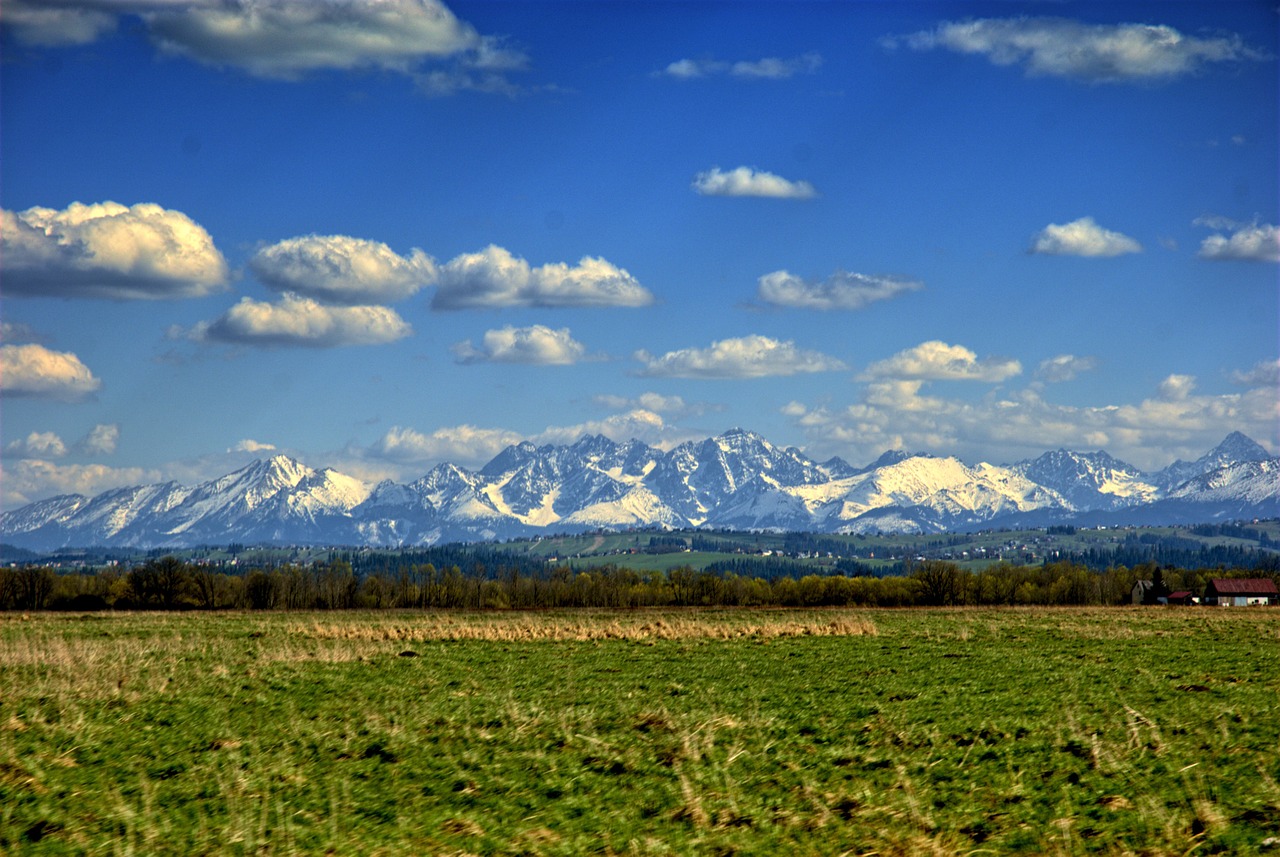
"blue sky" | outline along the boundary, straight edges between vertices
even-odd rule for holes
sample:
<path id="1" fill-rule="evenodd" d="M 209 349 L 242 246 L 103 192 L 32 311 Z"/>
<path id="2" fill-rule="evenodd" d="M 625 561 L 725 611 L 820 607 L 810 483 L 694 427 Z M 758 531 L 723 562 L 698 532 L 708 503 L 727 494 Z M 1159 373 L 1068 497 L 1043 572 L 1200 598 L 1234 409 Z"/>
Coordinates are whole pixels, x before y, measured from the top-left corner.
<path id="1" fill-rule="evenodd" d="M 414 479 L 443 459 L 474 467 L 514 441 L 569 442 L 586 431 L 667 446 L 741 425 L 822 459 L 835 454 L 862 465 L 892 447 L 1006 464 L 1056 447 L 1106 451 L 1150 470 L 1200 454 L 1237 429 L 1278 450 L 1278 15 L 1274 3 L 700 3 L 168 2 L 164 0 L 9 0 L 0 14 L 0 203 L 4 505 L 143 482 L 204 480 L 276 450 L 366 479 Z"/>

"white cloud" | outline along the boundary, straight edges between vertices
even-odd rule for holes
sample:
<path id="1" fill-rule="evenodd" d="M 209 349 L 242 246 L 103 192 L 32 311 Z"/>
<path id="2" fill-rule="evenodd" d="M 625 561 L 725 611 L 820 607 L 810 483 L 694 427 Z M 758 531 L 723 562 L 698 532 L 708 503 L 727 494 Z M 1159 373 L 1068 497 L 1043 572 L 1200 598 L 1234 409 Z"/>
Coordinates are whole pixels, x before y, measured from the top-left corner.
<path id="1" fill-rule="evenodd" d="M 379 306 L 329 306 L 287 292 L 278 303 L 261 302 L 245 297 L 219 318 L 211 322 L 201 322 L 187 336 L 196 341 L 263 346 L 301 346 L 323 348 L 351 345 L 368 345 L 389 343 L 409 335 L 413 329 L 391 308 Z"/>
<path id="2" fill-rule="evenodd" d="M 371 452 L 377 456 L 404 463 L 422 464 L 445 461 L 473 467 L 484 464 L 508 446 L 519 443 L 524 438 L 519 434 L 508 430 L 479 428 L 471 425 L 439 428 L 428 435 L 410 428 L 397 426 L 392 428 L 372 447 Z"/>
<path id="3" fill-rule="evenodd" d="M 1198 254 L 1201 258 L 1218 261 L 1251 261 L 1280 262 L 1280 228 L 1274 224 L 1241 225 L 1229 236 L 1216 234 L 1204 239 Z"/>
<path id="4" fill-rule="evenodd" d="M 229 453 L 248 453 L 269 452 L 274 451 L 278 448 L 273 444 L 260 442 L 250 439 L 242 439 L 226 451 Z"/>
<path id="5" fill-rule="evenodd" d="M 110 455 L 116 452 L 120 434 L 119 424 L 98 424 L 76 443 L 76 451 L 85 455 Z"/>
<path id="6" fill-rule="evenodd" d="M 427 95 L 450 95 L 464 90 L 512 95 L 522 91 L 505 76 L 528 67 L 528 57 L 501 37 L 481 35 L 438 0 L 327 0 L 318 3 L 295 0 L 59 0 L 55 3 L 26 0 L 6 0 L 1 21 L 23 42 L 38 45 L 87 44 L 116 29 L 120 15 L 139 15 L 158 50 L 217 67 L 237 68 L 259 77 L 293 81 L 320 70 L 380 69 L 410 75 Z M 421 70 L 430 63 L 443 67 Z"/>
<path id="7" fill-rule="evenodd" d="M 842 361 L 814 351 L 800 349 L 791 341 L 779 341 L 759 334 L 714 342 L 706 349 L 691 348 L 676 350 L 658 357 L 643 351 L 637 351 L 634 357 L 644 365 L 638 374 L 653 377 L 675 377 L 713 379 L 744 379 L 841 370 L 847 368 Z"/>
<path id="8" fill-rule="evenodd" d="M 791 58 L 766 57 L 761 59 L 729 62 L 711 59 L 683 59 L 672 62 L 662 70 L 661 75 L 684 80 L 723 75 L 744 79 L 786 79 L 799 74 L 814 73 L 821 66 L 822 58 L 819 53 L 808 53 L 803 55 Z"/>
<path id="9" fill-rule="evenodd" d="M 64 442 L 55 432 L 31 432 L 27 437 L 9 442 L 3 446 L 3 456 L 13 458 L 61 458 L 67 454 L 67 448 Z"/>
<path id="10" fill-rule="evenodd" d="M 20 40 L 28 44 L 43 46 L 55 46 L 88 44 L 116 28 L 117 15 L 112 12 L 71 5 L 43 5 L 37 0 L 6 0 L 0 20 L 7 27 L 12 27 Z"/>
<path id="11" fill-rule="evenodd" d="M 1256 388 L 1241 394 L 1200 396 L 1190 392 L 1195 382 L 1181 379 L 1170 386 L 1167 380 L 1155 396 L 1136 403 L 1079 407 L 1053 404 L 1032 388 L 1004 397 L 987 397 L 975 402 L 920 395 L 919 382 L 904 382 L 894 388 L 872 383 L 859 403 L 837 408 L 790 403 L 783 411 L 807 435 L 806 453 L 819 458 L 839 454 L 854 462 L 871 461 L 886 449 L 896 448 L 957 456 L 970 461 L 1013 462 L 1058 447 L 1080 450 L 1103 449 L 1141 468 L 1152 470 L 1168 465 L 1174 457 L 1195 459 L 1237 429 L 1276 448 L 1280 409 L 1275 389 Z M 1187 394 L 1170 398 L 1169 392 Z"/>
<path id="12" fill-rule="evenodd" d="M 76 464 L 62 465 L 41 459 L 25 459 L 6 467 L 1 481 L 0 502 L 7 507 L 24 505 L 35 500 L 62 494 L 77 494 L 92 496 L 110 489 L 153 483 L 161 480 L 159 471 L 140 468 L 115 468 L 100 464 Z"/>
<path id="13" fill-rule="evenodd" d="M 327 236 L 311 235 L 285 240 L 259 250 L 249 262 L 250 269 L 264 284 L 279 291 L 289 291 L 327 303 L 354 305 L 386 303 L 406 298 L 434 280 L 436 273 L 434 260 L 417 247 L 406 257 L 399 256 L 383 243 L 340 235 Z"/>
<path id="14" fill-rule="evenodd" d="M 478 253 L 459 255 L 440 268 L 437 289 L 432 301 L 433 309 L 525 307 L 638 307 L 652 304 L 653 296 L 631 274 L 601 258 L 585 257 L 574 267 L 559 262 L 531 268 L 527 261 L 498 246 L 490 245 Z"/>
<path id="15" fill-rule="evenodd" d="M 32 432 L 25 438 L 12 441 L 4 446 L 3 453 L 6 457 L 47 459 L 64 457 L 69 451 L 67 445 L 55 432 Z M 75 452 L 84 455 L 114 454 L 119 435 L 119 426 L 114 424 L 98 424 L 74 445 Z"/>
<path id="16" fill-rule="evenodd" d="M 434 0 L 330 0 L 326 2 L 297 2 L 293 0 L 231 0 L 215 4 L 187 4 L 143 15 L 161 51 L 186 56 L 208 65 L 238 67 L 256 76 L 290 80 L 314 70 L 372 68 L 408 72 L 424 60 L 454 57 L 479 47 L 481 38 L 470 25 L 458 19 L 446 6 Z"/>
<path id="17" fill-rule="evenodd" d="M 1193 391 L 1196 383 L 1194 376 L 1179 374 L 1170 374 L 1159 384 L 1158 391 L 1160 399 L 1165 401 L 1174 402 L 1187 400 Z"/>
<path id="18" fill-rule="evenodd" d="M 111 201 L 89 205 L 74 202 L 64 210 L 34 207 L 21 212 L 0 211 L 0 253 L 4 259 L 5 291 L 12 296 L 105 298 L 116 300 L 200 297 L 223 289 L 229 276 L 226 263 L 207 232 L 185 214 L 145 202 L 129 207 Z"/>
<path id="19" fill-rule="evenodd" d="M 930 380 L 966 380 L 990 382 L 1001 382 L 1022 372 L 1021 362 L 1011 358 L 991 357 L 979 360 L 974 352 L 960 345 L 951 345 L 937 340 L 925 342 L 870 365 L 860 377 L 864 380 L 892 379 L 925 381 Z"/>
<path id="20" fill-rule="evenodd" d="M 645 392 L 633 398 L 609 394 L 601 394 L 593 397 L 593 401 L 599 406 L 616 411 L 626 411 L 641 410 L 659 414 L 669 414 L 677 416 L 696 416 L 714 410 L 723 410 L 722 406 L 698 402 L 688 403 L 679 395 L 667 396 L 653 392 Z"/>
<path id="21" fill-rule="evenodd" d="M 814 188 L 808 181 L 791 181 L 771 173 L 744 166 L 723 172 L 718 166 L 698 174 L 691 185 L 698 194 L 707 196 L 758 197 L 786 199 L 810 199 L 818 196 Z"/>
<path id="22" fill-rule="evenodd" d="M 102 383 L 74 353 L 53 351 L 37 344 L 0 345 L 0 390 L 8 395 L 52 398 L 70 401 L 80 399 L 99 389 Z"/>
<path id="23" fill-rule="evenodd" d="M 1096 369 L 1098 365 L 1097 358 L 1090 356 L 1078 356 L 1070 354 L 1063 354 L 1046 359 L 1040 363 L 1036 373 L 1036 379 L 1049 383 L 1057 383 L 1070 381 L 1077 377 L 1080 373 Z"/>
<path id="24" fill-rule="evenodd" d="M 724 62 L 711 60 L 695 60 L 686 58 L 670 63 L 661 73 L 681 80 L 694 79 L 720 73 L 727 70 L 728 64 Z"/>
<path id="25" fill-rule="evenodd" d="M 1231 373 L 1231 377 L 1234 382 L 1243 386 L 1268 388 L 1273 390 L 1280 389 L 1280 359 L 1259 362 L 1248 370 L 1242 371 L 1238 370 Z"/>
<path id="26" fill-rule="evenodd" d="M 1141 252 L 1142 248 L 1137 241 L 1120 233 L 1103 228 L 1090 217 L 1084 217 L 1066 224 L 1050 224 L 1036 236 L 1030 251 L 1037 254 L 1074 255 L 1092 257 L 1112 257 L 1125 254 Z"/>
<path id="27" fill-rule="evenodd" d="M 1220 215 L 1212 214 L 1206 214 L 1196 218 L 1192 221 L 1193 225 L 1200 226 L 1215 230 L 1237 230 L 1250 224 Z"/>
<path id="28" fill-rule="evenodd" d="M 497 39 L 482 37 L 478 46 L 461 55 L 455 64 L 447 68 L 429 70 L 413 75 L 420 92 L 430 97 L 447 97 L 463 92 L 473 92 L 502 95 L 512 98 L 527 90 L 507 77 L 508 72 L 525 70 L 529 58 L 522 52 L 501 45 Z"/>
<path id="29" fill-rule="evenodd" d="M 474 347 L 469 339 L 452 347 L 459 363 L 474 363 L 489 362 L 543 365 L 570 365 L 579 361 L 585 355 L 585 347 L 573 339 L 568 328 L 553 329 L 540 325 L 534 325 L 529 327 L 519 328 L 509 326 L 485 332 L 480 348 Z"/>
<path id="30" fill-rule="evenodd" d="M 894 277 L 874 276 L 838 271 L 823 281 L 809 281 L 783 270 L 760 276 L 757 292 L 759 299 L 774 306 L 818 310 L 857 310 L 877 301 L 890 299 L 904 293 L 922 288 L 923 284 L 917 281 Z"/>
<path id="31" fill-rule="evenodd" d="M 903 43 L 916 50 L 942 48 L 963 54 L 980 55 L 999 66 L 1022 65 L 1029 75 L 1072 78 L 1092 82 L 1118 82 L 1166 80 L 1197 72 L 1210 63 L 1264 59 L 1267 54 L 1248 48 L 1236 34 L 1205 38 L 1186 35 L 1169 26 L 1128 23 L 1095 25 L 1059 18 L 1013 18 L 944 22 L 933 29 L 883 41 L 889 48 Z"/>

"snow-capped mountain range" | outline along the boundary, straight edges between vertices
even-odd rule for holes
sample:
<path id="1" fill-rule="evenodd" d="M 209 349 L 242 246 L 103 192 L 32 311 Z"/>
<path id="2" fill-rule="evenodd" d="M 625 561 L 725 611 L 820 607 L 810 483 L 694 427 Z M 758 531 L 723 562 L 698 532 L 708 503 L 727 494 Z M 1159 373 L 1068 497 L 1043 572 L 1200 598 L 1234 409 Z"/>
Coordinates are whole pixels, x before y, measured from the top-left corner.
<path id="1" fill-rule="evenodd" d="M 955 458 L 890 451 L 862 469 L 836 458 L 818 464 L 793 447 L 779 448 L 755 433 L 736 428 L 716 437 L 682 444 L 666 453 L 635 440 L 618 443 L 602 436 L 587 436 L 568 446 L 511 445 L 478 471 L 442 463 L 414 482 L 370 485 L 331 469 L 314 470 L 284 455 L 257 461 L 218 479 L 192 487 L 169 483 L 118 489 L 91 498 L 70 494 L 43 500 L 0 515 L 0 541 L 37 551 L 76 546 L 181 547 L 228 542 L 396 546 L 484 540 L 560 532 L 646 527 L 796 530 L 833 533 L 882 532 L 933 532 L 1003 526 L 1189 523 L 1280 515 L 1280 459 L 1238 432 L 1194 462 L 1178 461 L 1163 470 L 1147 474 L 1103 452 L 1054 451 L 1010 465 L 967 464 Z"/>

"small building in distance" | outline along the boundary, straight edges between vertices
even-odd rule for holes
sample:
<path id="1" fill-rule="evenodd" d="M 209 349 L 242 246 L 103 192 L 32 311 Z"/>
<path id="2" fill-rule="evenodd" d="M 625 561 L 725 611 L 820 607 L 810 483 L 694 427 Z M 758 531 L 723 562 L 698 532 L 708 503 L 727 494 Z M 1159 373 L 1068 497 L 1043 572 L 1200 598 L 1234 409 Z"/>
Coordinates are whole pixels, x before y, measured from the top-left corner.
<path id="1" fill-rule="evenodd" d="M 1162 585 L 1156 583 L 1151 580 L 1137 580 L 1131 591 L 1131 603 L 1139 605 L 1167 604 L 1168 600 Z"/>
<path id="2" fill-rule="evenodd" d="M 1198 603 L 1198 599 L 1195 598 L 1190 591 L 1184 590 L 1169 593 L 1167 603 L 1173 605 L 1192 605 Z"/>
<path id="3" fill-rule="evenodd" d="M 1213 579 L 1207 584 L 1202 601 L 1206 604 L 1224 606 L 1238 606 L 1271 605 L 1280 603 L 1280 593 L 1277 589 L 1275 582 L 1269 579 Z"/>

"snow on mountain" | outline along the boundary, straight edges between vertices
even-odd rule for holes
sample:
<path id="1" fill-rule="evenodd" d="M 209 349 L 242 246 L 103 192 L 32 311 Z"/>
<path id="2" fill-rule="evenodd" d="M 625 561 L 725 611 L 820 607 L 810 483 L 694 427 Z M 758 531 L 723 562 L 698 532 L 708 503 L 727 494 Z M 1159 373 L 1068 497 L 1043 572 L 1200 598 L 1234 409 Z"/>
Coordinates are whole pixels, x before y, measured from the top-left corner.
<path id="1" fill-rule="evenodd" d="M 738 529 L 803 530 L 811 524 L 812 516 L 803 498 L 781 486 L 771 476 L 761 473 L 754 476 L 712 510 L 709 521 L 716 527 Z"/>
<path id="2" fill-rule="evenodd" d="M 66 522 L 89 502 L 89 498 L 76 494 L 57 496 L 36 501 L 13 511 L 0 515 L 0 519 L 3 523 L 0 532 L 14 532 L 23 533 L 36 531 L 48 526 L 58 526 Z"/>
<path id="3" fill-rule="evenodd" d="M 1033 460 L 1020 462 L 1012 466 L 1012 470 L 1038 484 L 1057 492 L 1076 510 L 1111 509 L 1151 502 L 1159 498 L 1160 491 L 1142 472 L 1102 451 L 1083 453 L 1059 449 L 1044 454 Z"/>
<path id="4" fill-rule="evenodd" d="M 564 516 L 559 523 L 567 527 L 589 529 L 650 526 L 654 525 L 671 529 L 689 526 L 688 522 L 676 513 L 644 485 L 633 485 L 615 499 L 592 502 Z"/>
<path id="5" fill-rule="evenodd" d="M 1280 481 L 1280 458 L 1272 458 L 1264 460 L 1250 460 L 1231 463 L 1188 480 L 1170 494 L 1170 499 L 1207 503 L 1232 503 L 1261 504 L 1271 501 L 1273 505 L 1277 505 Z"/>
<path id="6" fill-rule="evenodd" d="M 1070 509 L 1060 494 L 1035 483 L 1010 469 L 986 464 L 970 467 L 954 458 L 922 456 L 913 456 L 807 493 L 812 500 L 820 501 L 828 528 L 838 529 L 848 522 L 881 508 L 919 509 L 941 529 L 950 524 L 970 523 L 1013 513 L 1048 508 Z M 832 488 L 837 486 L 845 489 L 833 496 Z M 917 514 L 915 526 L 921 526 Z"/>
<path id="7" fill-rule="evenodd" d="M 385 481 L 374 487 L 331 469 L 314 470 L 282 454 L 193 487 L 172 483 L 111 490 L 90 499 L 75 494 L 52 498 L 0 515 L 0 541 L 41 550 L 73 545 L 182 546 L 232 541 L 322 544 L 417 545 L 601 528 L 697 526 L 852 533 L 880 531 L 931 532 L 988 525 L 1035 525 L 1101 515 L 1113 522 L 1184 522 L 1234 516 L 1280 516 L 1280 461 L 1243 435 L 1233 434 L 1195 463 L 1178 462 L 1157 474 L 1145 474 L 1103 452 L 1054 451 L 1008 467 L 890 450 L 866 468 L 856 468 L 835 457 L 819 465 L 795 448 L 780 448 L 752 432 L 736 428 L 716 437 L 685 443 L 665 453 L 634 440 L 618 443 L 596 434 L 566 446 L 519 444 L 508 447 L 477 472 L 444 462 L 408 485 Z"/>
<path id="8" fill-rule="evenodd" d="M 371 490 L 366 483 L 327 468 L 321 471 L 310 473 L 290 488 L 280 490 L 274 495 L 269 503 L 259 507 L 265 517 L 293 518 L 303 521 L 315 521 L 327 516 L 347 516 L 370 496 Z"/>
<path id="9" fill-rule="evenodd" d="M 211 529 L 211 525 L 222 525 L 233 529 L 236 521 L 286 488 L 292 488 L 315 471 L 284 455 L 278 455 L 264 461 L 256 461 L 230 474 L 196 487 L 183 501 L 166 515 L 167 534 L 176 536 L 200 525 L 202 529 Z"/>
<path id="10" fill-rule="evenodd" d="M 758 475 L 768 475 L 779 485 L 794 486 L 825 483 L 831 479 L 820 467 L 794 448 L 780 449 L 757 434 L 740 429 L 733 429 L 715 438 L 682 444 L 660 459 L 645 479 L 645 484 L 670 504 L 673 509 L 696 525 L 711 523 L 710 513 Z"/>
<path id="11" fill-rule="evenodd" d="M 1241 432 L 1232 432 L 1216 447 L 1193 462 L 1177 461 L 1152 476 L 1156 484 L 1166 491 L 1174 489 L 1190 479 L 1209 473 L 1229 464 L 1252 461 L 1263 461 L 1271 457 L 1267 450 Z"/>

